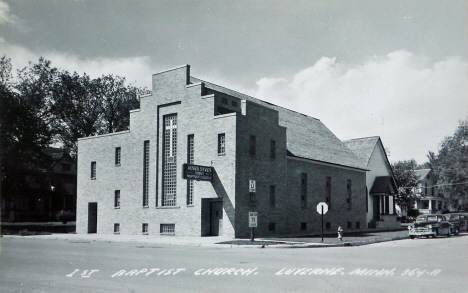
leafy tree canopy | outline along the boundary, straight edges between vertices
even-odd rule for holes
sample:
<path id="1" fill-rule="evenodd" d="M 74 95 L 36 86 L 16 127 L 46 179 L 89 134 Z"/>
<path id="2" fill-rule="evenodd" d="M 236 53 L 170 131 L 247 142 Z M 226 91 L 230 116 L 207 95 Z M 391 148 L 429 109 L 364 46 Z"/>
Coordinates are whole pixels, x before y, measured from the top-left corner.
<path id="1" fill-rule="evenodd" d="M 418 178 L 414 170 L 416 170 L 418 166 L 415 160 L 413 159 L 409 160 L 399 161 L 391 165 L 396 183 L 398 187 L 398 193 L 395 199 L 398 205 L 406 205 L 409 207 L 413 207 L 417 194 L 418 182 Z"/>

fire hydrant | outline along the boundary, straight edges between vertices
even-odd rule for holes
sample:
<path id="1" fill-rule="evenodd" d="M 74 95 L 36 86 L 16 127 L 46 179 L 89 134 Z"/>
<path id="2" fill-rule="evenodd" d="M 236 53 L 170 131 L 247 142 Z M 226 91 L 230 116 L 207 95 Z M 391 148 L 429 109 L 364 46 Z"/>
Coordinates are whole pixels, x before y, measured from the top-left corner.
<path id="1" fill-rule="evenodd" d="M 343 230 L 341 226 L 339 226 L 338 229 L 338 240 L 341 241 L 342 241 L 343 234 Z"/>

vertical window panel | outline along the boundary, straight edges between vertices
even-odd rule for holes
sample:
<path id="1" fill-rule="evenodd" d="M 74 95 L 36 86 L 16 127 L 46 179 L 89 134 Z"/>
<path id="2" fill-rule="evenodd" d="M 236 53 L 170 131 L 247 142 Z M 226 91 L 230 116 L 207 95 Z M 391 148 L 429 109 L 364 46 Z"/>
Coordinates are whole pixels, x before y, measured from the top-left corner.
<path id="1" fill-rule="evenodd" d="M 164 116 L 164 125 L 163 160 L 163 193 L 162 206 L 176 206 L 177 165 L 177 114 L 173 114 Z"/>

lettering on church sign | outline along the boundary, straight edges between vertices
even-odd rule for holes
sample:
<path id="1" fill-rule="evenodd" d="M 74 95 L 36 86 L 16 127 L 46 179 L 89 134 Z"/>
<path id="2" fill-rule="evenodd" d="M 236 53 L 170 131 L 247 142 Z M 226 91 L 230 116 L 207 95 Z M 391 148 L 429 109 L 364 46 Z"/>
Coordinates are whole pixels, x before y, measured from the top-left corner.
<path id="1" fill-rule="evenodd" d="M 189 164 L 183 164 L 183 178 L 186 179 L 193 180 L 208 181 L 212 181 L 213 177 L 213 167 L 209 166 L 204 166 Z"/>

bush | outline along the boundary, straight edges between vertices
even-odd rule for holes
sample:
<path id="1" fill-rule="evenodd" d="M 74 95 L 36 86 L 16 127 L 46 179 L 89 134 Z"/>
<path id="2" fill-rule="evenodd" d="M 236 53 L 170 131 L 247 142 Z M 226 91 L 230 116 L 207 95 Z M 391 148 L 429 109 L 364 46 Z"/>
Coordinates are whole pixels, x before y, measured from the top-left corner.
<path id="1" fill-rule="evenodd" d="M 74 212 L 70 211 L 60 210 L 62 211 L 57 212 L 56 216 L 58 220 L 64 223 L 66 223 L 69 221 L 75 221 L 76 217 Z"/>

